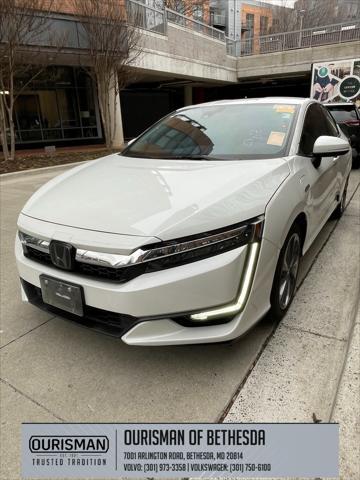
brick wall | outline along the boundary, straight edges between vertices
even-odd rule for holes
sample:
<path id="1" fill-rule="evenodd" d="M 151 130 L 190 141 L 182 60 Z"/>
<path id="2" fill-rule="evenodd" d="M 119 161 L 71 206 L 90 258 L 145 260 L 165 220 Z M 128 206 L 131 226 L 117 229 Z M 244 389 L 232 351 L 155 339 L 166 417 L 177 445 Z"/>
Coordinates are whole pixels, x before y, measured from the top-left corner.
<path id="1" fill-rule="evenodd" d="M 261 31 L 261 17 L 267 18 L 267 25 L 268 29 L 272 26 L 273 18 L 273 11 L 269 8 L 254 5 L 242 4 L 241 13 L 241 22 L 242 26 L 246 26 L 247 22 L 247 15 L 249 14 L 254 15 L 254 25 L 253 36 L 257 37 L 262 34 L 263 35 L 267 33 Z M 257 41 L 254 41 L 253 48 L 253 53 L 259 53 L 259 45 Z M 245 30 L 242 34 L 242 39 L 247 39 L 249 35 Z"/>

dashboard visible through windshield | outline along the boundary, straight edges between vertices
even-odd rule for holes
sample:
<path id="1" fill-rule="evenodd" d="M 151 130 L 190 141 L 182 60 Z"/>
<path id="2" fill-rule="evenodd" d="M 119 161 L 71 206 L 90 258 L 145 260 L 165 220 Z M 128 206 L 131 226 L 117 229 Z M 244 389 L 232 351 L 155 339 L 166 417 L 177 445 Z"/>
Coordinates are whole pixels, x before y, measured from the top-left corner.
<path id="1" fill-rule="evenodd" d="M 157 123 L 137 139 L 126 149 L 121 153 L 125 156 L 151 158 L 210 160 L 228 160 L 274 158 L 287 155 L 293 129 L 298 111 L 298 106 L 294 104 L 274 104 L 244 103 L 242 104 L 224 104 L 193 107 L 172 113 Z"/>

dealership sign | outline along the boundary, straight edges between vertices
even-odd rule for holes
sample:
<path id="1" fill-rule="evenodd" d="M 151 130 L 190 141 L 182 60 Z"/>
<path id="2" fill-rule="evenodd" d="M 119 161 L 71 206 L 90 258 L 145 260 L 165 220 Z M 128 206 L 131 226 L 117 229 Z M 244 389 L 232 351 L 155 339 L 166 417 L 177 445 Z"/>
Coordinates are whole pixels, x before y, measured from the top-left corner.
<path id="1" fill-rule="evenodd" d="M 217 424 L 78 424 L 57 423 L 53 424 L 22 424 L 22 478 L 119 478 L 126 477 L 177 478 L 206 476 L 219 478 L 310 477 L 337 477 L 339 473 L 338 457 L 339 451 L 339 424 L 240 424 L 235 423 Z"/>
<path id="2" fill-rule="evenodd" d="M 333 102 L 341 102 L 350 101 L 355 102 L 359 107 L 360 101 L 360 59 L 351 59 L 347 60 L 340 60 L 332 62 L 324 62 L 313 64 L 312 72 L 311 93 L 311 97 L 324 103 Z"/>

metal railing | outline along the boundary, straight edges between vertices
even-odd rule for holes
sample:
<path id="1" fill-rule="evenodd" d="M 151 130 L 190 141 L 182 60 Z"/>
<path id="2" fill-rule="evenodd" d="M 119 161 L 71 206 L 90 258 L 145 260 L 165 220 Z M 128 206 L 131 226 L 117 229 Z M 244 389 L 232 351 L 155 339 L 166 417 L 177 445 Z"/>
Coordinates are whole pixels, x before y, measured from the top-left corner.
<path id="1" fill-rule="evenodd" d="M 184 15 L 180 13 L 170 9 L 166 8 L 166 18 L 168 22 L 174 23 L 181 26 L 186 28 L 203 34 L 215 39 L 225 42 L 225 33 L 221 30 L 215 28 L 207 24 Z"/>
<path id="2" fill-rule="evenodd" d="M 130 19 L 134 19 L 138 27 L 145 30 L 151 31 L 165 35 L 167 32 L 166 17 L 164 9 L 158 9 L 149 5 L 142 3 L 136 0 L 127 0 L 126 5 L 127 12 Z"/>
<path id="3" fill-rule="evenodd" d="M 353 41 L 360 40 L 360 21 L 354 21 L 343 23 L 329 25 L 294 31 L 247 38 L 234 42 L 240 44 L 234 47 L 229 38 L 229 50 L 237 52 L 236 55 L 244 56 L 260 54 L 265 54 L 295 49 L 306 48 L 317 46 L 342 43 Z"/>
<path id="4" fill-rule="evenodd" d="M 213 23 L 214 25 L 225 26 L 226 24 L 226 15 L 224 14 L 214 13 L 213 16 Z"/>

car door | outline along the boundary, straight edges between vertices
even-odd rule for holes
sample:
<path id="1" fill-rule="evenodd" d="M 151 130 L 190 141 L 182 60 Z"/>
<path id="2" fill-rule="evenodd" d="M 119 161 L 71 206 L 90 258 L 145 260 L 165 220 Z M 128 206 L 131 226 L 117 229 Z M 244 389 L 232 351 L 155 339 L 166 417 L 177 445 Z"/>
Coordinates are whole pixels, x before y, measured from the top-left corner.
<path id="1" fill-rule="evenodd" d="M 342 186 L 345 181 L 345 179 L 348 169 L 348 162 L 347 155 L 341 155 L 334 158 L 336 164 L 337 178 L 337 190 L 336 194 L 340 194 L 342 190 Z M 328 110 L 328 109 L 323 106 L 321 106 L 325 115 L 327 125 L 329 132 L 333 132 L 331 136 L 337 136 L 342 138 L 347 139 L 347 137 L 338 127 L 334 119 Z"/>
<path id="2" fill-rule="evenodd" d="M 338 167 L 337 165 L 338 157 L 322 157 L 320 165 L 316 165 L 312 154 L 314 144 L 318 137 L 323 135 L 338 136 L 338 130 L 335 131 L 329 127 L 329 122 L 323 107 L 317 103 L 313 103 L 308 108 L 305 116 L 302 133 L 299 146 L 299 155 L 302 163 L 301 182 L 305 192 L 305 210 L 308 220 L 308 238 L 313 239 L 318 233 L 336 205 L 336 197 L 338 193 Z"/>

